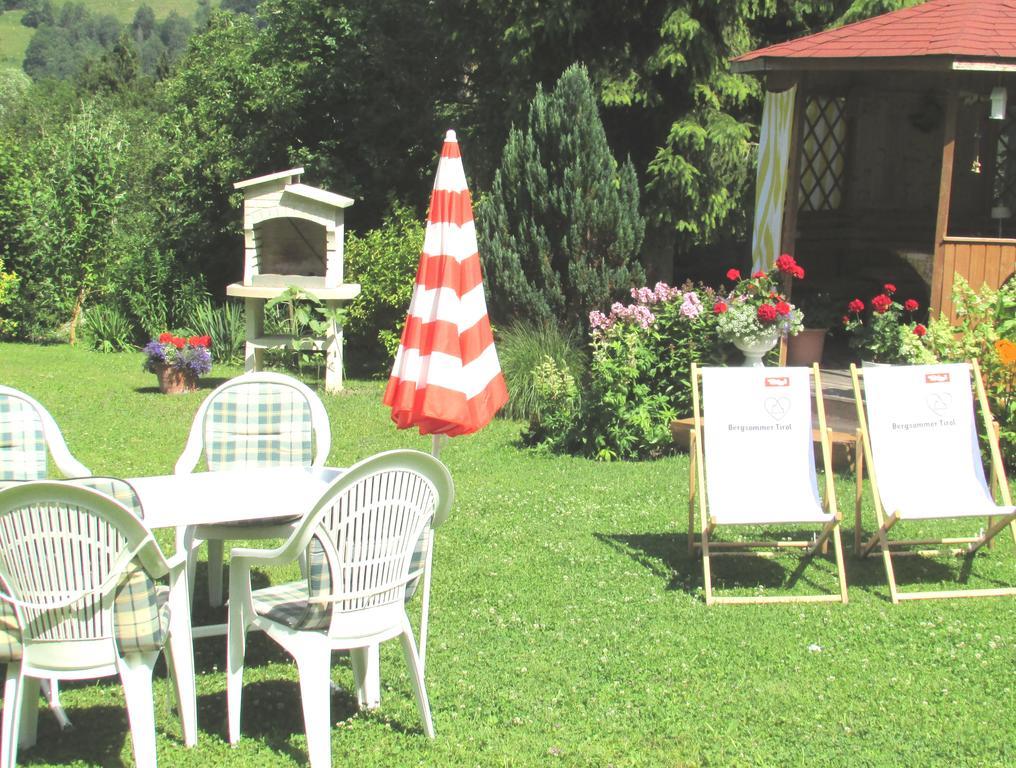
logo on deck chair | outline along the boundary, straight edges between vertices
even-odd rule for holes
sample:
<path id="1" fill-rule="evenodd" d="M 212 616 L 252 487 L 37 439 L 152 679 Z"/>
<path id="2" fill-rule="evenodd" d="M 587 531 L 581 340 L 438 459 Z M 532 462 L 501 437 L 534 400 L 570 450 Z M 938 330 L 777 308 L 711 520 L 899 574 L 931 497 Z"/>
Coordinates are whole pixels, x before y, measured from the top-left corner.
<path id="1" fill-rule="evenodd" d="M 786 376 L 769 376 L 764 378 L 764 387 L 790 387 L 790 379 Z"/>
<path id="2" fill-rule="evenodd" d="M 936 392 L 927 394 L 926 402 L 929 409 L 937 416 L 942 417 L 951 412 L 952 408 L 952 395 L 947 392 Z"/>
<path id="3" fill-rule="evenodd" d="M 769 416 L 776 421 L 780 421 L 786 417 L 790 411 L 791 401 L 789 397 L 769 397 L 764 400 L 763 405 L 764 409 Z"/>
<path id="4" fill-rule="evenodd" d="M 950 374 L 947 372 L 940 372 L 938 373 L 929 373 L 925 374 L 925 383 L 928 384 L 950 383 Z"/>

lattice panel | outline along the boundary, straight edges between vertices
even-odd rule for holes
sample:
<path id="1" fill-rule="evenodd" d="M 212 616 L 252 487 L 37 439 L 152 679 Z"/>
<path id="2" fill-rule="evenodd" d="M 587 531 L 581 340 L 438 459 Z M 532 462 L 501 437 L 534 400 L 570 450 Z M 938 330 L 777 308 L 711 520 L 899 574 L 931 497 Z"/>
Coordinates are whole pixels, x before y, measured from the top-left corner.
<path id="1" fill-rule="evenodd" d="M 1009 108 L 999 134 L 997 143 L 992 184 L 993 206 L 1001 205 L 1009 208 L 1011 212 L 1016 212 L 1016 112 L 1013 108 Z"/>
<path id="2" fill-rule="evenodd" d="M 839 208 L 842 202 L 844 189 L 846 138 L 845 99 L 841 97 L 812 96 L 807 98 L 802 128 L 800 190 L 800 210 L 807 211 L 834 210 Z"/>

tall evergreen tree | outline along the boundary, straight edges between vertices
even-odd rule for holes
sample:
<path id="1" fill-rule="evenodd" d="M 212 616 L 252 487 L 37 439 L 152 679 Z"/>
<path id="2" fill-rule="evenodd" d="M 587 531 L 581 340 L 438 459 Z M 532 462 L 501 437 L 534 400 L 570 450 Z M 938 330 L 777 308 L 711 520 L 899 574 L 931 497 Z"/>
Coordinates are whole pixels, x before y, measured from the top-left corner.
<path id="1" fill-rule="evenodd" d="M 492 312 L 497 319 L 557 319 L 572 327 L 579 326 L 592 307 L 602 306 L 645 277 L 637 259 L 646 225 L 639 211 L 638 181 L 630 160 L 619 166 L 610 151 L 586 67 L 574 64 L 565 71 L 549 95 L 539 87 L 530 107 L 525 130 L 512 127 L 490 193 L 478 206 L 478 224 Z"/>

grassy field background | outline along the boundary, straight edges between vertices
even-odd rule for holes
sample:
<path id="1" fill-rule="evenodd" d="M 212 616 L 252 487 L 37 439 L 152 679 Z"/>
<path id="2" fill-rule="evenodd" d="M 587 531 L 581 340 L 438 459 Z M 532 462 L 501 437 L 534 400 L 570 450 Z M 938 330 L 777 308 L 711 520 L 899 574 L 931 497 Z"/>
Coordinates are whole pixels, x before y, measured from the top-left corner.
<path id="1" fill-rule="evenodd" d="M 451 440 L 441 456 L 454 476 L 458 493 L 451 517 L 437 535 L 427 679 L 438 738 L 431 743 L 422 734 L 399 649 L 391 643 L 382 648 L 382 707 L 375 713 L 356 714 L 348 661 L 337 655 L 333 667 L 333 756 L 336 764 L 379 766 L 1016 766 L 1016 599 L 1004 598 L 890 604 L 880 560 L 847 562 L 850 605 L 704 606 L 700 562 L 687 556 L 687 456 L 679 455 L 652 462 L 606 464 L 521 450 L 515 445 L 522 424 L 498 419 L 478 434 Z M 100 355 L 64 346 L 0 345 L 0 383 L 23 389 L 41 401 L 58 421 L 73 453 L 96 473 L 130 476 L 169 473 L 182 448 L 194 413 L 208 389 L 239 371 L 216 368 L 199 393 L 172 397 L 157 394 L 154 376 L 141 372 L 141 354 Z M 276 646 L 254 635 L 249 646 L 242 742 L 232 750 L 225 740 L 224 640 L 196 641 L 200 736 L 196 749 L 183 749 L 164 676 L 155 682 L 160 766 L 294 766 L 307 764 L 295 667 Z M 64 700 L 78 731 L 63 736 L 44 713 L 37 747 L 18 756 L 20 765 L 130 766 L 132 760 L 120 686 L 110 680 L 65 686 Z M 332 423 L 332 465 L 346 465 L 375 452 L 401 446 L 429 450 L 429 438 L 396 430 L 381 402 L 381 382 L 352 381 L 341 395 L 322 395 Z M 730 591 L 836 591 L 832 560 L 818 558 L 793 585 L 785 583 L 799 561 L 790 553 L 773 561 L 741 557 L 719 567 L 719 583 Z M 994 549 L 975 558 L 966 586 L 1016 584 L 1016 550 L 1007 532 Z M 900 584 L 950 588 L 961 571 L 957 561 L 914 559 L 899 568 Z M 837 477 L 838 501 L 847 518 L 852 510 L 852 477 Z M 197 624 L 217 618 L 206 609 L 197 608 Z M 272 581 L 294 577 L 296 572 L 267 574 Z"/>
<path id="2" fill-rule="evenodd" d="M 164 19 L 171 11 L 175 11 L 182 16 L 192 18 L 197 8 L 196 0 L 87 0 L 86 5 L 93 14 L 98 15 L 112 14 L 125 23 L 131 21 L 139 7 L 146 4 L 152 8 L 158 21 Z M 0 68 L 16 69 L 20 70 L 28 44 L 35 30 L 21 24 L 23 10 L 9 10 L 0 15 Z M 59 8 L 62 4 L 61 0 L 55 0 L 54 5 Z M 218 0 L 212 0 L 213 7 L 218 7 Z"/>

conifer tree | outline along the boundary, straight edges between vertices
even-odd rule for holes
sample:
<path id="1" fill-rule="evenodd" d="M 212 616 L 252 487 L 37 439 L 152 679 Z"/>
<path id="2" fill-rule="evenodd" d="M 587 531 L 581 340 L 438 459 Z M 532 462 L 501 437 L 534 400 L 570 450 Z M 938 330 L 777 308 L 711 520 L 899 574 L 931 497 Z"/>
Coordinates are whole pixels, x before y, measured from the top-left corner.
<path id="1" fill-rule="evenodd" d="M 524 129 L 512 127 L 489 194 L 479 203 L 477 219 L 491 311 L 496 319 L 558 320 L 571 327 L 581 327 L 590 310 L 605 305 L 645 279 L 638 257 L 646 225 L 639 211 L 638 181 L 630 160 L 619 166 L 609 148 L 586 67 L 575 64 L 567 69 L 549 94 L 538 87 Z"/>

